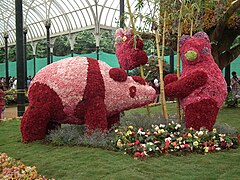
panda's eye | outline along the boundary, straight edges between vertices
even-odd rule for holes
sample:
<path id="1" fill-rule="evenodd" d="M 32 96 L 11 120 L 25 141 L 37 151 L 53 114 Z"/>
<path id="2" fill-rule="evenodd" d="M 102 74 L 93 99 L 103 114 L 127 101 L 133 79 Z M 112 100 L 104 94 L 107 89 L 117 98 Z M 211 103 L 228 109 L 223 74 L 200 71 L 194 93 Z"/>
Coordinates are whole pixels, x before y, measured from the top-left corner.
<path id="1" fill-rule="evenodd" d="M 205 46 L 205 48 L 204 46 L 201 50 L 201 54 L 206 55 L 204 56 L 208 56 L 210 53 L 210 49 L 209 48 Z"/>

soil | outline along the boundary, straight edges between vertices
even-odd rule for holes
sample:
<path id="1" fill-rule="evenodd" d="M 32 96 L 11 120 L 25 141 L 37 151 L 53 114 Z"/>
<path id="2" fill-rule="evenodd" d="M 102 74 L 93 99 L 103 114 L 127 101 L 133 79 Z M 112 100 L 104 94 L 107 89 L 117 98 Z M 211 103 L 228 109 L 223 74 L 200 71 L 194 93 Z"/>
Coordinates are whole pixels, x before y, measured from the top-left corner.
<path id="1" fill-rule="evenodd" d="M 11 107 L 6 107 L 4 112 L 3 115 L 4 120 L 5 119 L 14 118 L 18 117 L 17 114 L 17 107 L 15 106 L 9 106 Z M 25 109 L 26 111 L 27 106 Z"/>

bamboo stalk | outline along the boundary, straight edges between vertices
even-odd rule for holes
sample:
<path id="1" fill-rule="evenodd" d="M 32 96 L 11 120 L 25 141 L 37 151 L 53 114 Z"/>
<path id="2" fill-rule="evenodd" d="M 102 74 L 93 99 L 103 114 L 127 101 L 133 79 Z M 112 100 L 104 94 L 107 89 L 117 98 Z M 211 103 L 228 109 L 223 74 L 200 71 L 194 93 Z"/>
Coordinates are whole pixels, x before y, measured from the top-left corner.
<path id="1" fill-rule="evenodd" d="M 132 24 L 132 29 L 134 36 L 135 39 L 136 37 L 136 32 L 137 34 L 134 22 L 133 14 L 132 14 L 130 5 L 129 0 L 127 0 L 127 4 L 130 18 L 131 26 Z M 145 79 L 144 74 L 143 67 L 144 66 L 140 65 L 140 73 L 142 78 Z M 146 107 L 147 107 L 147 112 L 148 116 L 150 116 L 150 112 L 148 104 Z"/>
<path id="2" fill-rule="evenodd" d="M 160 94 L 162 106 L 163 117 L 164 117 L 167 122 L 168 118 L 168 114 L 167 111 L 165 95 L 164 88 L 163 71 L 163 64 L 165 43 L 165 39 L 166 23 L 166 10 L 164 13 L 163 34 L 162 35 L 162 59 L 161 59 L 159 43 L 158 44 L 159 40 L 158 38 L 159 34 L 157 29 L 155 32 L 156 43 L 158 59 L 159 71 L 160 87 Z"/>
<path id="3" fill-rule="evenodd" d="M 191 14 L 192 18 L 190 20 L 191 24 L 190 31 L 190 36 L 192 36 L 193 32 L 193 24 L 194 20 L 193 13 L 193 6 L 191 9 Z"/>
<path id="4" fill-rule="evenodd" d="M 178 22 L 178 32 L 177 47 L 177 76 L 179 80 L 180 77 L 180 46 L 181 30 L 181 23 L 182 11 L 183 5 L 182 3 L 180 10 Z M 178 98 L 177 100 L 177 118 L 179 122 L 180 124 L 181 122 L 181 116 L 180 103 Z"/>

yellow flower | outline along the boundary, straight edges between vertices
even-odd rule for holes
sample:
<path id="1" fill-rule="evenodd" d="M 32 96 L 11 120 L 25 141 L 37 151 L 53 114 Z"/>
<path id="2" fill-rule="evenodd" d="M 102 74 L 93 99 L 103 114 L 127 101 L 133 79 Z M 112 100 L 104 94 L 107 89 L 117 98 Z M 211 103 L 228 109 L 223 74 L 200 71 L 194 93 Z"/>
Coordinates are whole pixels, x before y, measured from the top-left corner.
<path id="1" fill-rule="evenodd" d="M 199 143 L 197 142 L 199 141 L 194 141 L 193 144 L 193 146 L 197 147 Z"/>
<path id="2" fill-rule="evenodd" d="M 190 133 L 188 133 L 188 137 L 192 137 L 192 134 Z"/>
<path id="3" fill-rule="evenodd" d="M 123 36 L 122 40 L 125 42 L 127 39 L 127 37 L 125 36 Z"/>
<path id="4" fill-rule="evenodd" d="M 131 135 L 132 133 L 131 129 L 130 131 L 129 129 L 127 132 L 127 135 Z"/>
<path id="5" fill-rule="evenodd" d="M 208 147 L 204 147 L 205 152 L 207 153 L 209 149 Z"/>
<path id="6" fill-rule="evenodd" d="M 128 126 L 128 129 L 133 129 L 133 126 Z"/>
<path id="7" fill-rule="evenodd" d="M 216 133 L 217 131 L 215 127 L 212 131 L 214 132 L 212 133 Z"/>
<path id="8" fill-rule="evenodd" d="M 158 134 L 164 133 L 166 131 L 163 129 L 159 129 L 158 132 Z"/>
<path id="9" fill-rule="evenodd" d="M 122 141 L 120 138 L 117 142 L 117 145 L 118 147 L 122 147 L 123 146 Z"/>

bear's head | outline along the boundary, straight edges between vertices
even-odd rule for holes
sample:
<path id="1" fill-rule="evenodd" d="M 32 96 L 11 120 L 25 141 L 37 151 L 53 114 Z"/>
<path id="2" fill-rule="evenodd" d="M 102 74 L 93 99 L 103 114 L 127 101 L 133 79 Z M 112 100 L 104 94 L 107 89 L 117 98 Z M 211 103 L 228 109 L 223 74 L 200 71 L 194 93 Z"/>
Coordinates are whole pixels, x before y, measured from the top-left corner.
<path id="1" fill-rule="evenodd" d="M 213 58 L 205 58 L 211 56 L 211 48 L 210 41 L 208 35 L 204 32 L 199 32 L 195 34 L 192 37 L 188 35 L 183 35 L 180 40 L 180 50 L 183 66 L 194 65 L 198 63 L 204 63 L 204 61 L 212 61 L 213 63 Z"/>
<path id="2" fill-rule="evenodd" d="M 134 35 L 134 34 L 131 29 L 126 29 L 119 28 L 121 29 L 117 29 L 115 34 L 116 38 L 115 40 L 116 54 L 117 57 L 121 68 L 125 70 L 129 70 L 133 69 L 138 66 L 146 64 L 148 62 L 148 58 L 146 53 L 143 49 L 144 45 L 142 40 L 138 36 Z"/>

